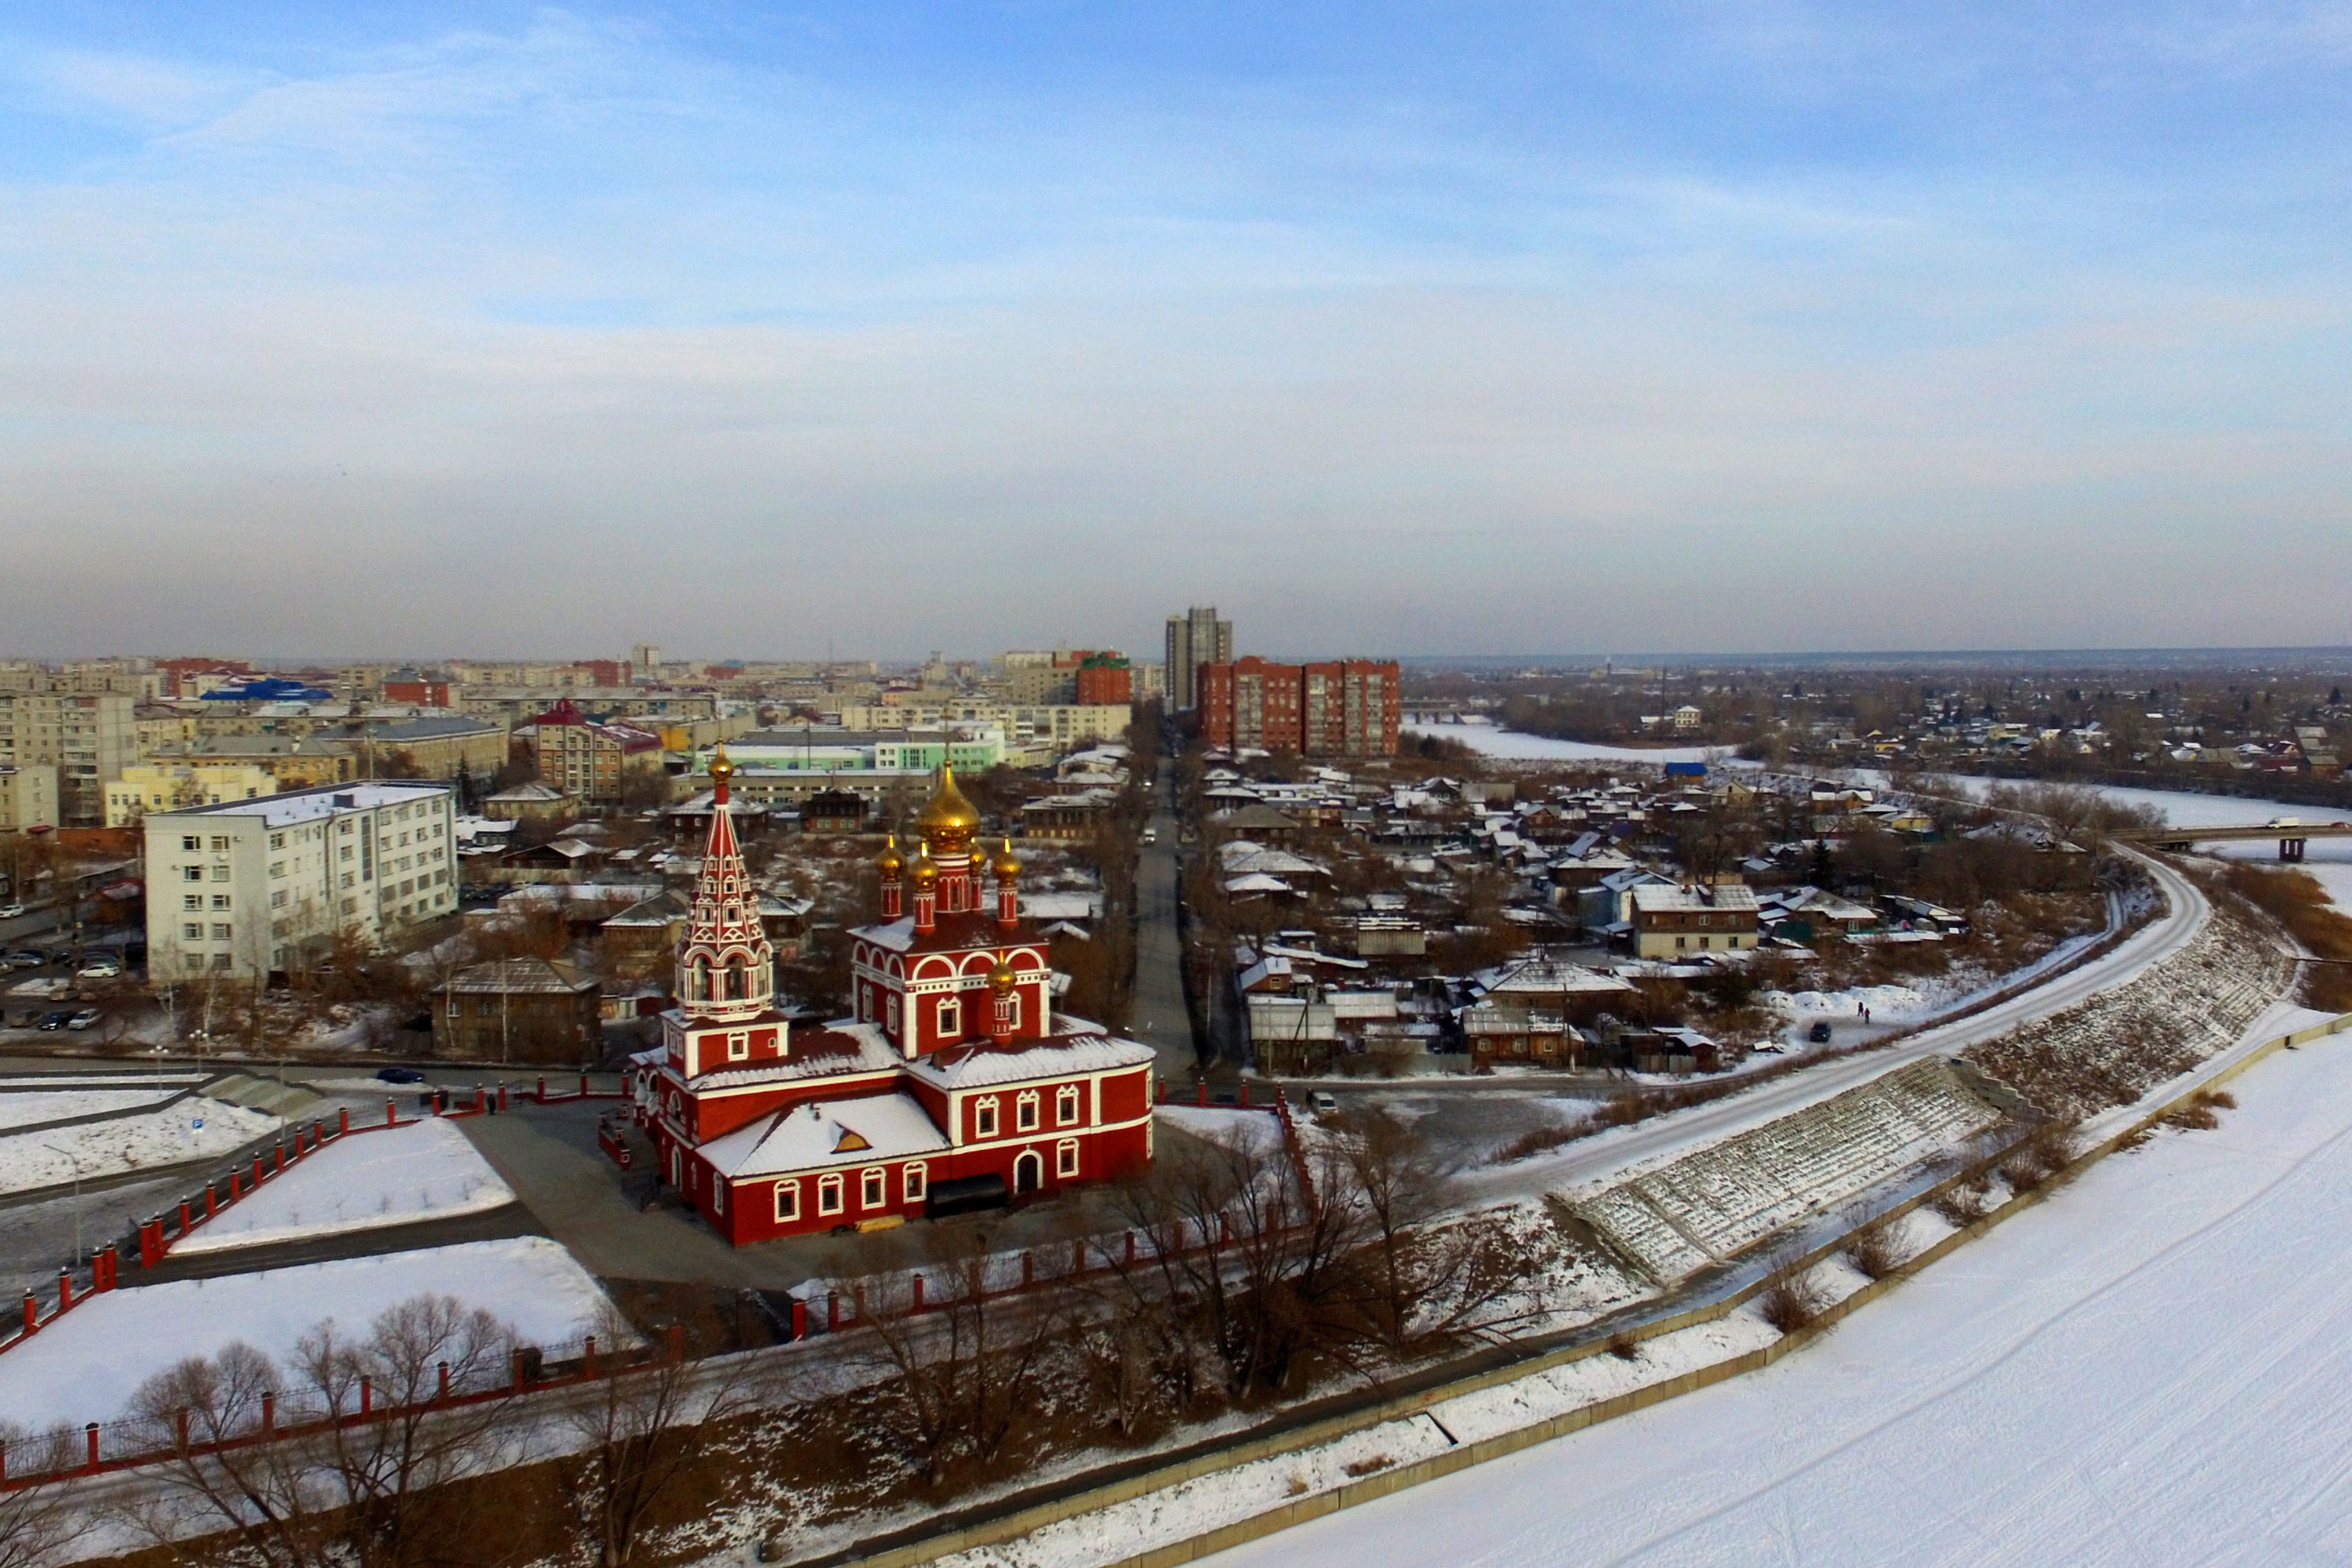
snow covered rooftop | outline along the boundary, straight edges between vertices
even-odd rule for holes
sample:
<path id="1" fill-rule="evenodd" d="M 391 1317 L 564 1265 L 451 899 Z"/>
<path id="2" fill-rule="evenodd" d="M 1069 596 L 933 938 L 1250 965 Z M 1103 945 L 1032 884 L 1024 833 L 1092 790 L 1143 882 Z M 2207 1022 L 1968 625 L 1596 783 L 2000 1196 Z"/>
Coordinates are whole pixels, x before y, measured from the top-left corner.
<path id="1" fill-rule="evenodd" d="M 287 792 L 278 795 L 151 814 L 154 821 L 197 816 L 257 816 L 272 828 L 328 818 L 341 814 L 450 798 L 450 786 L 436 783 L 356 783 Z"/>
<path id="2" fill-rule="evenodd" d="M 891 1093 L 824 1103 L 804 1103 L 760 1120 L 709 1142 L 700 1152 L 723 1173 L 735 1178 L 767 1175 L 945 1152 L 950 1144 L 929 1115 L 910 1095 Z"/>

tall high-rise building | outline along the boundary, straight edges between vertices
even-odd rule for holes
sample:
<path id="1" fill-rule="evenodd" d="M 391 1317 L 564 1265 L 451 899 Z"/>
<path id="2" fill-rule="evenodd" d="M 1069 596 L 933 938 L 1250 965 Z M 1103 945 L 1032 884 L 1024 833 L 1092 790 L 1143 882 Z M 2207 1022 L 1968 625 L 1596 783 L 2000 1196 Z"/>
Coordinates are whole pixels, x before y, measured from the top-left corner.
<path id="1" fill-rule="evenodd" d="M 1166 636 L 1166 675 L 1170 708 L 1178 710 L 1192 710 L 1200 704 L 1199 668 L 1207 664 L 1231 662 L 1234 646 L 1233 622 L 1218 619 L 1215 606 L 1195 606 L 1168 618 Z"/>

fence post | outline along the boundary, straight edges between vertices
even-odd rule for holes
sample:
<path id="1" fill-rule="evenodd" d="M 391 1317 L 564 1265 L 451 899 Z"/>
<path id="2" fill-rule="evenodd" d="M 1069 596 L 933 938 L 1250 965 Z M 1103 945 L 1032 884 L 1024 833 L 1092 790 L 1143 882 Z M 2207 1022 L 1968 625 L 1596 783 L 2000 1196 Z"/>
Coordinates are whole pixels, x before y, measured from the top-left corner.
<path id="1" fill-rule="evenodd" d="M 262 1156 L 257 1152 L 252 1161 L 252 1185 L 257 1189 L 265 1182 L 265 1174 Z"/>
<path id="2" fill-rule="evenodd" d="M 1197 1082 L 1197 1103 L 1204 1108 L 1208 1103 L 1208 1090 L 1204 1077 Z"/>
<path id="3" fill-rule="evenodd" d="M 240 1197 L 242 1171 L 233 1167 L 229 1173 L 229 1201 L 233 1204 Z"/>
<path id="4" fill-rule="evenodd" d="M 37 1305 L 33 1292 L 28 1289 L 23 1299 L 24 1332 L 29 1335 L 37 1330 Z"/>
<path id="5" fill-rule="evenodd" d="M 348 1107 L 339 1109 L 339 1134 L 348 1133 L 350 1130 L 350 1112 Z"/>
<path id="6" fill-rule="evenodd" d="M 1034 1258 L 1031 1252 L 1025 1250 L 1021 1254 L 1022 1268 L 1022 1284 L 1024 1290 L 1034 1283 Z"/>
<path id="7" fill-rule="evenodd" d="M 583 1070 L 580 1075 L 580 1094 L 584 1098 L 589 1092 L 589 1074 Z"/>
<path id="8" fill-rule="evenodd" d="M 826 1321 L 828 1332 L 839 1328 L 838 1291 L 828 1290 L 826 1297 Z M 27 1322 L 29 1331 L 31 1320 L 30 1306 L 31 1297 L 27 1294 Z"/>
<path id="9" fill-rule="evenodd" d="M 99 1468 L 100 1457 L 100 1431 L 99 1424 L 93 1422 L 86 1424 L 87 1456 L 88 1468 L 94 1472 Z"/>
<path id="10" fill-rule="evenodd" d="M 547 1098 L 546 1079 L 542 1076 L 538 1079 L 536 1097 L 540 1103 L 544 1104 Z"/>
<path id="11" fill-rule="evenodd" d="M 215 1187 L 209 1182 L 204 1195 L 206 1220 L 215 1217 L 217 1211 L 217 1203 Z"/>
<path id="12" fill-rule="evenodd" d="M 505 1113 L 509 1109 L 509 1087 L 503 1080 L 498 1087 L 498 1108 L 500 1113 Z"/>
<path id="13" fill-rule="evenodd" d="M 180 1234 L 184 1238 L 193 1226 L 192 1201 L 184 1197 L 180 1204 Z"/>
<path id="14" fill-rule="evenodd" d="M 60 1315 L 73 1305 L 71 1273 L 68 1269 L 61 1268 L 58 1278 L 59 1305 L 58 1310 Z"/>
<path id="15" fill-rule="evenodd" d="M 525 1357 L 523 1348 L 516 1347 L 510 1352 L 510 1376 L 512 1388 L 519 1391 L 525 1387 Z"/>
<path id="16" fill-rule="evenodd" d="M 912 1310 L 919 1314 L 925 1310 L 925 1280 L 921 1275 L 918 1274 L 912 1277 Z M 861 1304 L 860 1317 L 864 1316 Z"/>
<path id="17" fill-rule="evenodd" d="M 1125 1232 L 1125 1258 L 1128 1265 L 1132 1266 L 1137 1260 L 1136 1238 L 1132 1229 Z"/>
<path id="18" fill-rule="evenodd" d="M 791 1300 L 791 1331 L 793 1339 L 796 1342 L 807 1338 L 807 1309 L 805 1301 L 796 1297 Z"/>
<path id="19" fill-rule="evenodd" d="M 174 1419 L 175 1446 L 178 1450 L 184 1452 L 189 1445 L 189 1410 L 184 1406 L 175 1411 Z"/>
<path id="20" fill-rule="evenodd" d="M 261 1396 L 261 1430 L 265 1436 L 274 1434 L 276 1394 L 274 1391 L 267 1391 Z"/>
<path id="21" fill-rule="evenodd" d="M 360 1382 L 360 1414 L 363 1418 L 372 1415 L 373 1398 L 372 1376 L 362 1375 Z"/>
<path id="22" fill-rule="evenodd" d="M 488 1106 L 487 1089 L 478 1083 L 475 1109 L 478 1114 L 486 1110 Z"/>
<path id="23" fill-rule="evenodd" d="M 388 1128 L 396 1124 L 396 1101 L 388 1096 L 386 1102 L 386 1121 L 385 1124 Z"/>
<path id="24" fill-rule="evenodd" d="M 449 1395 L 450 1375 L 448 1363 L 445 1361 L 437 1363 L 438 1374 L 438 1387 L 437 1397 L 445 1401 Z"/>
<path id="25" fill-rule="evenodd" d="M 667 1327 L 667 1339 L 671 1361 L 675 1363 L 683 1362 L 685 1358 L 685 1349 L 682 1322 L 673 1321 Z"/>
<path id="26" fill-rule="evenodd" d="M 110 1290 L 115 1287 L 119 1264 L 118 1255 L 113 1244 L 110 1243 L 98 1254 L 100 1267 L 94 1276 L 95 1289 Z"/>
<path id="27" fill-rule="evenodd" d="M 142 1222 L 139 1227 L 142 1268 L 152 1268 L 160 1262 L 162 1254 L 159 1237 L 160 1222 L 151 1220 Z"/>
<path id="28" fill-rule="evenodd" d="M 1251 1107 L 1250 1088 L 1249 1084 L 1245 1079 L 1241 1082 L 1239 1091 L 1239 1104 L 1243 1109 Z"/>

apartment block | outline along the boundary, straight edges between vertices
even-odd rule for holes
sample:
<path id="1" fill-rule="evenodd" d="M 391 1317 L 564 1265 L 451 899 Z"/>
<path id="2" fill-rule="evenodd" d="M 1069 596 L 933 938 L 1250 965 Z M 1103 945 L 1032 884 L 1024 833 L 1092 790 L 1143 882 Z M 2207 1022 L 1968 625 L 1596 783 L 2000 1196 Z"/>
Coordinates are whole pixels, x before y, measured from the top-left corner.
<path id="1" fill-rule="evenodd" d="M 0 765 L 54 766 L 59 774 L 58 807 L 61 826 L 98 826 L 105 820 L 104 785 L 138 759 L 134 714 L 136 698 L 122 692 L 0 691 Z"/>
<path id="2" fill-rule="evenodd" d="M 1215 606 L 1191 606 L 1183 615 L 1168 616 L 1166 630 L 1166 679 L 1170 706 L 1176 710 L 1191 710 L 1202 705 L 1199 672 L 1202 666 L 1230 662 L 1234 657 L 1233 622 L 1218 619 Z"/>
<path id="3" fill-rule="evenodd" d="M 53 765 L 0 765 L 0 833 L 12 833 L 36 828 L 55 828 L 58 824 L 58 771 Z"/>
<path id="4" fill-rule="evenodd" d="M 1395 754 L 1401 719 L 1400 670 L 1396 662 L 1354 659 L 1300 665 L 1275 664 L 1251 655 L 1239 660 L 1206 665 L 1199 672 L 1201 730 L 1207 742 L 1216 746 L 1293 752 L 1307 756 L 1377 756 Z"/>
<path id="5" fill-rule="evenodd" d="M 134 824 L 148 814 L 265 797 L 278 793 L 278 781 L 268 769 L 250 763 L 140 764 L 125 768 L 121 777 L 105 785 L 105 826 L 115 828 Z"/>
<path id="6" fill-rule="evenodd" d="M 381 783 L 326 786 L 144 816 L 150 974 L 153 984 L 183 984 L 212 976 L 250 982 L 299 966 L 305 956 L 324 951 L 342 930 L 372 947 L 394 941 L 457 910 L 454 796 L 446 784 Z"/>

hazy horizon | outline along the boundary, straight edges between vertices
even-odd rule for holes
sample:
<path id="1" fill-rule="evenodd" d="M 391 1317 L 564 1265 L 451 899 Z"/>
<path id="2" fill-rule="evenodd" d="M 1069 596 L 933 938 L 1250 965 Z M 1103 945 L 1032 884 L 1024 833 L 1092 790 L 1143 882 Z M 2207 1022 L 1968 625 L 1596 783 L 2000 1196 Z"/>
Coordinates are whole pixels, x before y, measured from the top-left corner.
<path id="1" fill-rule="evenodd" d="M 445 3 L 352 9 L 261 0 L 243 7 L 47 7 L 0 24 L 0 641 L 70 658 L 125 647 L 441 647 L 493 658 L 613 656 L 645 639 L 709 658 L 1108 644 L 1153 658 L 1166 613 L 1213 601 L 1264 654 L 1676 644 L 1791 650 L 2352 643 L 2351 20 L 2326 7 L 1497 6 L 811 5 L 782 16 L 719 2 L 650 8 Z"/>

